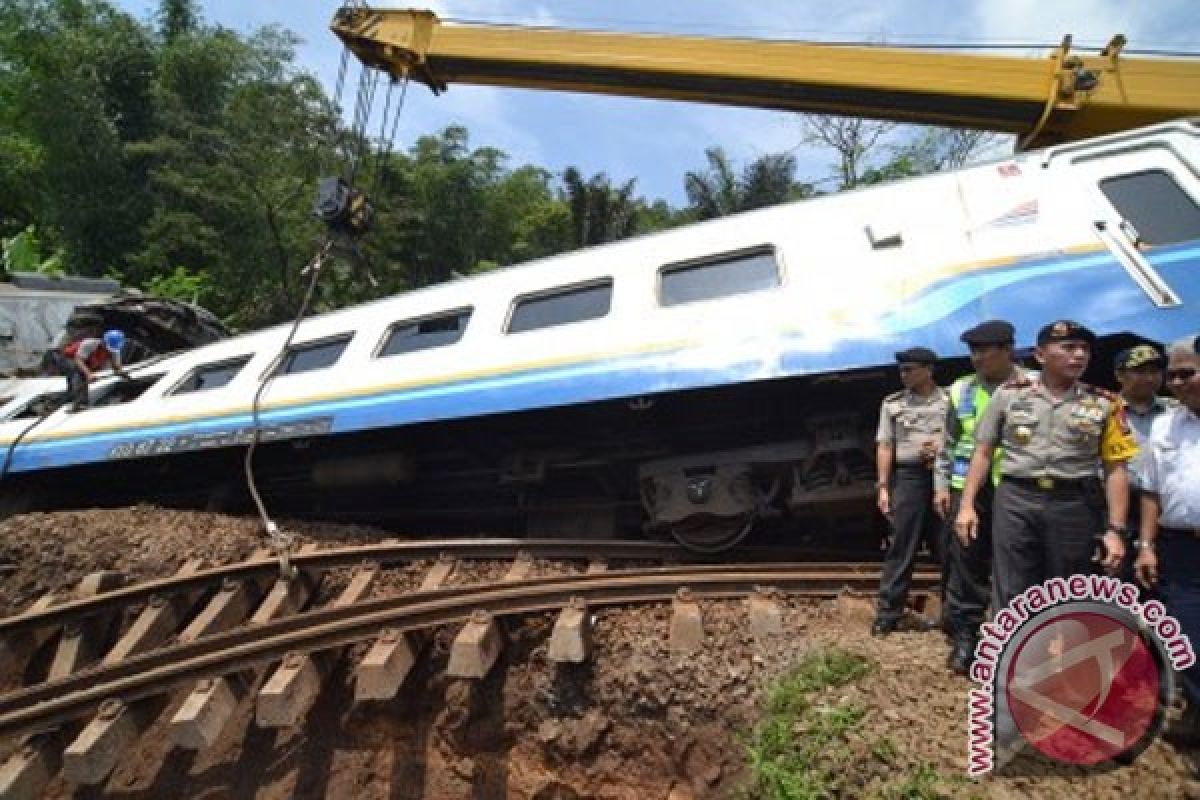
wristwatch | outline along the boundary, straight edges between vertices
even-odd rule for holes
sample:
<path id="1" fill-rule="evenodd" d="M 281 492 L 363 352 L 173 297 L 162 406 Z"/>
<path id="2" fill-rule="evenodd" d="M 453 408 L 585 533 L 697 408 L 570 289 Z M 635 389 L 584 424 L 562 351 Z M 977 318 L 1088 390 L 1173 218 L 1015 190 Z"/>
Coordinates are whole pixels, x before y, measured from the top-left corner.
<path id="1" fill-rule="evenodd" d="M 1153 543 L 1139 538 L 1131 543 L 1132 547 L 1137 550 L 1149 549 L 1153 549 Z"/>
<path id="2" fill-rule="evenodd" d="M 1119 536 L 1124 538 L 1127 532 L 1125 527 L 1116 525 L 1112 523 L 1109 523 L 1105 530 L 1106 533 L 1111 532 L 1115 533 Z"/>

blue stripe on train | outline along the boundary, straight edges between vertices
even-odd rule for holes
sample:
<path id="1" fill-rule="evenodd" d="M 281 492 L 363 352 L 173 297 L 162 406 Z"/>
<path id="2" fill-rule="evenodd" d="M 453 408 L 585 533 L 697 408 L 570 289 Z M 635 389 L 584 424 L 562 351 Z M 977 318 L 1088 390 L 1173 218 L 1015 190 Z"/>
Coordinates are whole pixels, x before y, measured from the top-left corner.
<path id="1" fill-rule="evenodd" d="M 983 318 L 1007 318 L 1017 327 L 1019 344 L 1031 343 L 1037 329 L 1050 320 L 1068 316 L 1106 332 L 1131 331 L 1164 342 L 1195 331 L 1194 303 L 1200 296 L 1200 243 L 1157 249 L 1149 258 L 1165 279 L 1186 300 L 1183 309 L 1158 310 L 1118 263 L 1104 252 L 1074 257 L 1055 256 L 999 269 L 947 278 L 906 303 L 904 308 L 881 319 L 881 334 L 859 340 L 843 340 L 823 349 L 797 334 L 782 338 L 746 340 L 738 351 L 753 354 L 745 360 L 696 364 L 704 359 L 691 350 L 620 357 L 572 366 L 540 369 L 437 386 L 312 403 L 260 414 L 263 425 L 277 425 L 331 415 L 335 433 L 540 408 L 784 376 L 848 369 L 892 363 L 894 351 L 915 344 L 929 346 L 943 356 L 966 352 L 957 335 Z M 252 423 L 248 413 L 190 422 L 21 445 L 13 456 L 13 473 L 107 460 L 115 447 L 183 435 L 215 434 L 246 428 Z"/>

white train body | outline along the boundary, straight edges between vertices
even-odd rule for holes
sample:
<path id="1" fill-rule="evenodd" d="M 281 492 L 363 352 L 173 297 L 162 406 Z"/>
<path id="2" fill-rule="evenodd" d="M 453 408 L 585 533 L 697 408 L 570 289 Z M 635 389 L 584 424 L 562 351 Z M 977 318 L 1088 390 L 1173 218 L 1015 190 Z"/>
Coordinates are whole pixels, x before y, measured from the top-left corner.
<path id="1" fill-rule="evenodd" d="M 305 319 L 293 349 L 345 339 L 344 348 L 309 350 L 291 358 L 332 362 L 327 367 L 274 376 L 262 398 L 260 418 L 264 441 L 314 442 L 387 431 L 401 443 L 410 427 L 609 402 L 631 414 L 664 396 L 784 380 L 812 388 L 845 376 L 892 365 L 894 351 L 920 344 L 948 357 L 963 357 L 960 331 L 986 318 L 1006 318 L 1017 326 L 1018 346 L 1029 346 L 1038 327 L 1061 316 L 1076 319 L 1112 340 L 1132 334 L 1163 341 L 1200 329 L 1195 309 L 1200 292 L 1200 129 L 1195 121 L 1180 121 L 947 173 L 764 209 L 544 259 Z M 260 380 L 272 370 L 289 327 L 279 326 L 167 357 L 134 370 L 142 384 L 130 401 L 103 405 L 112 380 L 94 383 L 95 408 L 80 412 L 55 411 L 30 430 L 30 402 L 62 387 L 62 380 L 22 382 L 0 408 L 0 446 L 9 450 L 8 479 L 69 480 L 71 469 L 167 459 L 189 452 L 241 451 L 252 427 L 251 402 Z M 776 458 L 799 463 L 812 455 L 812 440 Z M 660 453 L 672 457 L 713 451 L 706 441 Z M 875 409 L 885 386 L 880 382 L 870 396 L 854 395 L 864 409 Z M 214 365 L 242 364 L 223 385 Z M 197 372 L 219 386 L 189 392 Z M 865 410 L 854 427 L 860 433 L 874 422 Z M 749 447 L 783 445 L 769 439 L 736 443 Z M 409 351 L 385 356 L 390 342 Z M 660 503 L 660 522 L 673 515 Z M 391 339 L 398 328 L 415 335 Z"/>

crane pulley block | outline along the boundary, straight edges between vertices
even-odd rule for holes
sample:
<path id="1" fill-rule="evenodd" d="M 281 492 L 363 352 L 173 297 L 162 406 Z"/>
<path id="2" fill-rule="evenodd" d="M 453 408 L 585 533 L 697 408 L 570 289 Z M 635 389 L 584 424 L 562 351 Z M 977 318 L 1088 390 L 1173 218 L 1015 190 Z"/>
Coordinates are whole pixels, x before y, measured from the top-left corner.
<path id="1" fill-rule="evenodd" d="M 333 232 L 354 237 L 360 236 L 369 230 L 374 220 L 374 210 L 365 194 L 355 189 L 343 178 L 336 176 L 323 178 L 319 184 L 314 209 L 315 215 L 325 223 Z"/>

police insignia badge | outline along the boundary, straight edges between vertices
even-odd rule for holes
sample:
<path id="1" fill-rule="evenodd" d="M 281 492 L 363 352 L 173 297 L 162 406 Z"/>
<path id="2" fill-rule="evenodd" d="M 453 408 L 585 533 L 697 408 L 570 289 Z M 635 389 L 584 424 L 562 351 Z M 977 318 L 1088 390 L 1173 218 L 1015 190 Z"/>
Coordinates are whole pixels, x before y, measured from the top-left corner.
<path id="1" fill-rule="evenodd" d="M 1014 437 L 1019 444 L 1023 445 L 1028 444 L 1032 437 L 1032 430 L 1027 426 L 1022 425 L 1017 427 L 1014 431 Z"/>
<path id="2" fill-rule="evenodd" d="M 1058 321 L 1052 326 L 1051 331 L 1052 335 L 1058 337 L 1066 336 L 1069 332 L 1069 325 L 1064 321 Z"/>

